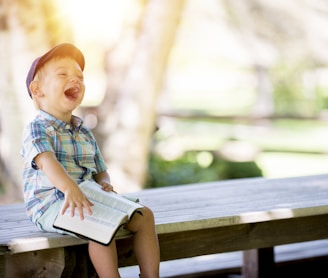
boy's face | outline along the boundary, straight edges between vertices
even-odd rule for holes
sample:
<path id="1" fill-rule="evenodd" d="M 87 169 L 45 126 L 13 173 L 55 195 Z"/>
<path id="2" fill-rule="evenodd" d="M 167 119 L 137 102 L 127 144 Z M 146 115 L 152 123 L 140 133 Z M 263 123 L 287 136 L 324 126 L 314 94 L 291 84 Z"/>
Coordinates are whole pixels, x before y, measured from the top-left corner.
<path id="1" fill-rule="evenodd" d="M 78 63 L 70 57 L 58 57 L 49 61 L 38 71 L 36 81 L 33 81 L 30 86 L 33 96 L 37 101 L 39 105 L 39 108 L 60 119 L 66 121 L 70 121 L 71 115 L 74 109 L 78 107 L 83 100 L 85 89 L 83 78 L 83 73 Z"/>

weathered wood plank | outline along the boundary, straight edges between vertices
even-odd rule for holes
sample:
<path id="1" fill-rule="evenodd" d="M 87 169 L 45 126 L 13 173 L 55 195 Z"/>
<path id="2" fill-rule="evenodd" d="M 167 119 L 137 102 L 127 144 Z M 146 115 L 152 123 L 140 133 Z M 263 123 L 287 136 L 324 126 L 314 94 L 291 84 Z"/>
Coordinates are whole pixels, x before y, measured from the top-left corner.
<path id="1" fill-rule="evenodd" d="M 14 255 L 8 254 L 1 256 L 3 271 L 1 277 L 7 278 L 16 277 L 60 277 L 63 271 L 65 266 L 65 262 L 64 249 L 57 249 L 49 249 L 40 251 L 36 251 L 30 254 L 27 258 L 25 253 L 13 254 Z"/>
<path id="2" fill-rule="evenodd" d="M 268 180 L 260 178 L 198 184 L 146 190 L 136 193 L 145 204 L 153 208 L 155 215 L 158 234 L 223 226 L 294 217 L 298 217 L 316 214 L 324 214 L 328 212 L 328 175 Z M 24 237 L 24 230 L 27 237 L 33 233 L 36 237 L 53 237 L 38 232 L 28 221 L 22 205 L 17 204 L 10 207 L 10 215 L 7 206 L 0 206 L 0 244 L 7 244 L 8 240 L 19 237 Z"/>
<path id="3" fill-rule="evenodd" d="M 161 263 L 161 269 L 160 277 L 182 278 L 183 277 L 208 277 L 207 273 L 224 274 L 226 278 L 228 274 L 240 274 L 243 263 L 243 252 L 239 251 L 231 252 L 207 255 L 198 257 L 194 257 L 170 261 L 165 261 Z M 304 267 L 304 263 L 327 260 L 328 258 L 328 240 L 320 240 L 314 241 L 277 246 L 275 248 L 275 266 L 277 269 L 277 277 L 280 277 L 280 268 L 292 265 L 295 269 L 300 269 L 299 264 L 300 261 Z M 121 276 L 125 278 L 134 278 L 138 276 L 139 270 L 137 266 L 121 267 L 120 270 Z M 328 270 L 326 266 L 324 272 L 317 276 L 313 275 L 308 275 L 308 277 L 324 277 L 325 274 L 328 274 Z M 313 269 L 312 273 L 319 273 L 317 269 Z M 294 274 L 288 277 L 300 277 Z M 301 277 L 305 277 L 303 274 Z"/>
<path id="4" fill-rule="evenodd" d="M 133 194 L 138 196 L 143 203 L 153 209 L 156 221 L 156 229 L 160 240 L 162 261 L 180 258 L 185 258 L 208 254 L 233 251 L 266 248 L 282 244 L 328 238 L 328 175 L 281 179 L 267 179 L 259 178 L 207 183 L 146 190 Z M 30 251 L 29 256 L 35 251 L 84 244 L 83 240 L 53 233 L 42 233 L 28 221 L 22 203 L 10 206 L 0 206 L 0 255 L 8 252 L 12 254 Z M 117 243 L 119 251 L 120 265 L 128 265 L 136 263 L 131 247 L 131 238 L 126 235 L 117 236 Z M 5 265 L 1 256 L 1 269 Z"/>
<path id="5" fill-rule="evenodd" d="M 161 249 L 161 261 L 211 254 L 234 251 L 271 247 L 277 245 L 328 238 L 328 231 L 327 227 L 324 223 L 328 223 L 328 215 L 323 215 L 280 220 L 238 225 L 217 227 L 208 229 L 179 232 L 175 233 L 159 234 L 159 238 Z M 120 265 L 132 265 L 136 263 L 130 248 L 131 244 L 131 239 L 123 239 L 116 242 L 119 250 Z"/>

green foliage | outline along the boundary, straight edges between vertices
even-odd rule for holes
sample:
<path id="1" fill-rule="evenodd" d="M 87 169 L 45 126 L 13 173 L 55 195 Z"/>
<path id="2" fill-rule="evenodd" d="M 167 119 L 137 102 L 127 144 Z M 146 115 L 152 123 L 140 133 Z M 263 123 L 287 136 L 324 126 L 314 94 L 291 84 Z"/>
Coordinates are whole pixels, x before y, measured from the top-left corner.
<path id="1" fill-rule="evenodd" d="M 262 170 L 259 167 L 256 162 L 252 161 L 244 161 L 240 162 L 225 160 L 223 160 L 219 163 L 220 167 L 220 177 L 222 180 L 227 179 L 232 179 L 245 178 L 263 176 Z"/>
<path id="2" fill-rule="evenodd" d="M 190 151 L 175 160 L 171 161 L 166 160 L 156 154 L 152 154 L 149 163 L 149 171 L 146 186 L 147 188 L 152 187 L 159 187 L 177 185 L 213 181 L 225 179 L 230 179 L 252 177 L 262 176 L 262 172 L 255 162 L 252 161 L 248 162 L 235 162 L 221 159 L 213 155 L 213 161 L 204 167 L 199 159 L 199 154 L 202 152 L 194 151 Z"/>
<path id="3" fill-rule="evenodd" d="M 310 116 L 308 117 L 316 116 L 321 110 L 326 108 L 325 95 L 326 88 L 323 88 L 314 81 L 315 77 L 315 70 L 310 70 L 312 66 L 300 62 L 299 64 L 289 65 L 282 64 L 272 70 L 272 74 L 274 89 L 275 112 L 277 115 L 304 116 Z"/>
<path id="4" fill-rule="evenodd" d="M 149 161 L 149 172 L 146 187 L 161 187 L 165 186 L 185 184 L 215 180 L 219 179 L 218 173 L 210 167 L 204 169 L 197 163 L 195 153 L 188 153 L 183 156 L 175 160 L 171 161 L 165 160 L 158 155 L 154 154 L 151 157 Z"/>

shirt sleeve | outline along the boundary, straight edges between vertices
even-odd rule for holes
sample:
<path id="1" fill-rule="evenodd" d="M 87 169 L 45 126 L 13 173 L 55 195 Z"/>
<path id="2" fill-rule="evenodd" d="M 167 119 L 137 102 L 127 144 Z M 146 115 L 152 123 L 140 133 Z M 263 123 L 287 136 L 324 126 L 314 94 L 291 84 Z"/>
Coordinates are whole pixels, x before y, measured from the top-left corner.
<path id="1" fill-rule="evenodd" d="M 25 161 L 29 164 L 34 168 L 36 167 L 34 162 L 34 158 L 39 154 L 47 151 L 54 152 L 54 150 L 50 139 L 51 135 L 54 131 L 53 127 L 45 127 L 44 125 L 37 123 L 31 123 L 24 129 L 23 136 L 23 140 L 22 155 Z"/>

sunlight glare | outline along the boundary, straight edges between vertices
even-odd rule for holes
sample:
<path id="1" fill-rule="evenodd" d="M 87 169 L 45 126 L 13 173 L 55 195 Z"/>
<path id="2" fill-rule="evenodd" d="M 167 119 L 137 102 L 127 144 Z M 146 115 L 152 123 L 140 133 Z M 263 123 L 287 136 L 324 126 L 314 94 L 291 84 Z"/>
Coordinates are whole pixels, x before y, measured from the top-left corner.
<path id="1" fill-rule="evenodd" d="M 122 27 L 127 16 L 128 8 L 130 9 L 132 0 L 123 0 L 119 1 L 109 0 L 58 0 L 60 3 L 61 11 L 71 26 L 74 35 L 72 39 L 82 51 L 86 58 L 85 80 L 86 84 L 86 91 L 82 106 L 97 106 L 103 99 L 106 88 L 106 78 L 104 70 L 104 59 L 106 51 L 116 43 L 119 39 Z"/>
<path id="2" fill-rule="evenodd" d="M 122 22 L 124 16 L 124 12 L 129 0 L 113 1 L 115 0 L 92 0 L 94 1 L 86 0 L 62 0 L 62 7 L 67 16 L 70 20 L 73 27 L 74 33 L 78 42 L 83 41 L 87 41 L 93 38 L 97 39 L 102 38 L 103 40 L 112 41 L 119 35 Z"/>

